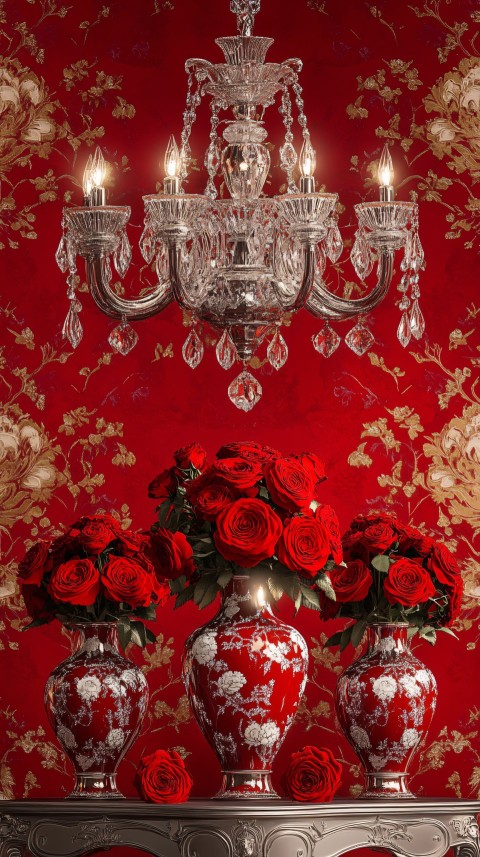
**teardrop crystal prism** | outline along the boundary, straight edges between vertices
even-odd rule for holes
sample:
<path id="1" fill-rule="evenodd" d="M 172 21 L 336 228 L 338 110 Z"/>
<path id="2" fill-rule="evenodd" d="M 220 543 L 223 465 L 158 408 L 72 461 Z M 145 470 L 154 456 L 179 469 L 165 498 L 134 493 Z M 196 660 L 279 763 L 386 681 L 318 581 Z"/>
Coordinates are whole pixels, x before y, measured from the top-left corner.
<path id="1" fill-rule="evenodd" d="M 425 321 L 419 305 L 418 300 L 415 299 L 410 313 L 409 322 L 412 335 L 417 339 L 421 339 L 425 331 Z"/>
<path id="2" fill-rule="evenodd" d="M 363 232 L 357 231 L 355 241 L 351 251 L 350 258 L 358 277 L 363 281 L 370 274 L 373 268 L 373 259 L 372 254 L 364 236 Z"/>
<path id="3" fill-rule="evenodd" d="M 408 315 L 405 310 L 402 314 L 397 330 L 397 337 L 399 341 L 404 348 L 408 346 L 412 335 L 412 330 L 410 324 Z"/>
<path id="4" fill-rule="evenodd" d="M 343 242 L 336 220 L 328 232 L 325 241 L 325 247 L 326 253 L 331 262 L 334 263 L 339 259 L 343 250 Z"/>
<path id="5" fill-rule="evenodd" d="M 154 257 L 156 246 L 156 242 L 154 233 L 152 227 L 149 225 L 144 228 L 139 244 L 142 255 L 146 262 L 150 264 Z"/>
<path id="6" fill-rule="evenodd" d="M 69 271 L 76 271 L 76 247 L 74 239 L 69 235 L 68 235 L 65 242 L 66 249 L 66 253 Z"/>
<path id="7" fill-rule="evenodd" d="M 237 350 L 228 330 L 225 329 L 221 337 L 216 346 L 216 354 L 218 362 L 222 368 L 226 370 L 230 369 L 238 357 Z"/>
<path id="8" fill-rule="evenodd" d="M 418 271 L 424 267 L 425 260 L 423 248 L 421 243 L 417 232 L 416 231 L 412 239 L 411 256 L 411 265 L 414 271 Z"/>
<path id="9" fill-rule="evenodd" d="M 277 330 L 267 349 L 267 356 L 269 361 L 273 368 L 277 370 L 281 369 L 288 359 L 288 347 L 283 337 L 278 330 Z"/>
<path id="10" fill-rule="evenodd" d="M 260 384 L 248 370 L 243 370 L 228 387 L 228 395 L 233 404 L 242 411 L 249 412 L 258 402 L 262 395 L 262 388 Z"/>
<path id="11" fill-rule="evenodd" d="M 83 329 L 78 314 L 82 307 L 81 303 L 77 300 L 72 300 L 62 329 L 62 337 L 68 340 L 73 348 L 76 349 L 80 342 L 83 336 Z"/>
<path id="12" fill-rule="evenodd" d="M 122 278 L 128 270 L 132 257 L 132 253 L 130 243 L 126 231 L 123 231 L 119 242 L 113 256 L 115 268 Z"/>
<path id="13" fill-rule="evenodd" d="M 404 272 L 408 271 L 411 265 L 412 255 L 412 244 L 411 233 L 407 231 L 404 248 L 404 254 L 400 264 L 400 271 Z"/>
<path id="14" fill-rule="evenodd" d="M 108 337 L 108 341 L 112 348 L 119 353 L 125 356 L 135 347 L 139 339 L 138 334 L 130 324 L 126 322 L 123 322 L 113 329 Z"/>
<path id="15" fill-rule="evenodd" d="M 321 246 L 317 245 L 315 249 L 315 259 L 316 267 L 315 271 L 317 277 L 321 280 L 326 267 L 326 263 L 325 254 Z"/>
<path id="16" fill-rule="evenodd" d="M 314 336 L 312 336 L 312 342 L 315 349 L 322 355 L 327 358 L 333 354 L 339 346 L 341 342 L 341 338 L 337 332 L 331 328 L 328 323 Z"/>
<path id="17" fill-rule="evenodd" d="M 289 142 L 285 142 L 280 149 L 280 160 L 282 168 L 287 172 L 291 171 L 294 169 L 297 162 L 297 154 L 293 145 Z"/>
<path id="18" fill-rule="evenodd" d="M 370 330 L 362 322 L 358 322 L 348 333 L 345 338 L 345 342 L 352 351 L 359 356 L 363 356 L 375 341 L 374 337 Z"/>
<path id="19" fill-rule="evenodd" d="M 182 351 L 183 357 L 186 363 L 194 370 L 199 365 L 203 358 L 204 354 L 204 345 L 194 329 L 192 328 L 183 346 Z"/>
<path id="20" fill-rule="evenodd" d="M 56 261 L 58 266 L 62 273 L 65 273 L 69 268 L 65 236 L 62 234 L 55 256 Z"/>

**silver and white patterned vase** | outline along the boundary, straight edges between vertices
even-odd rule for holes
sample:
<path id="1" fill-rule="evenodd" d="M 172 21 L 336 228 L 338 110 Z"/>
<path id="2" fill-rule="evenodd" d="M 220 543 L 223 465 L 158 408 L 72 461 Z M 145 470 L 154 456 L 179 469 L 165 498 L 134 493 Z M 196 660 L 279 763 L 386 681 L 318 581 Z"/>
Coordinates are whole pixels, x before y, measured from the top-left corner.
<path id="1" fill-rule="evenodd" d="M 338 679 L 336 693 L 336 709 L 341 728 L 364 766 L 365 788 L 360 797 L 387 799 L 415 797 L 409 789 L 409 767 L 429 729 L 436 706 L 437 686 L 432 672 L 412 654 L 408 637 L 408 624 L 380 623 L 367 627 L 368 649 L 361 657 L 348 667 Z"/>
<path id="2" fill-rule="evenodd" d="M 54 669 L 47 682 L 45 692 L 45 704 L 48 717 L 59 741 L 75 769 L 76 783 L 70 798 L 124 798 L 116 784 L 116 773 L 118 765 L 138 735 L 147 706 L 149 694 L 147 682 L 141 670 L 120 653 L 116 623 L 93 623 L 72 626 L 72 630 L 77 633 L 76 649 L 73 654 Z"/>

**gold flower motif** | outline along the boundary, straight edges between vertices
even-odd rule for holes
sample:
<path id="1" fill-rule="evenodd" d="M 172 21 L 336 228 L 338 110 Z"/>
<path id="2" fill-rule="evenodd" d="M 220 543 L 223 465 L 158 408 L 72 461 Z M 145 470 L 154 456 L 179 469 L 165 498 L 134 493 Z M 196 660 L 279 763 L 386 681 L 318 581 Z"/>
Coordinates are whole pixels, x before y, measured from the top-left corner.
<path id="1" fill-rule="evenodd" d="M 468 170 L 477 179 L 480 175 L 480 59 L 471 57 L 461 60 L 457 69 L 450 71 L 435 85 L 425 100 L 426 111 L 439 114 L 428 126 L 428 133 L 434 153 L 442 159 L 446 154 L 452 158 L 452 164 L 457 174 Z"/>
<path id="2" fill-rule="evenodd" d="M 454 418 L 424 446 L 424 455 L 432 460 L 428 470 L 426 484 L 435 502 L 446 505 L 453 524 L 468 523 L 476 531 L 480 530 L 480 405 L 472 405 L 465 408 L 462 416 Z"/>

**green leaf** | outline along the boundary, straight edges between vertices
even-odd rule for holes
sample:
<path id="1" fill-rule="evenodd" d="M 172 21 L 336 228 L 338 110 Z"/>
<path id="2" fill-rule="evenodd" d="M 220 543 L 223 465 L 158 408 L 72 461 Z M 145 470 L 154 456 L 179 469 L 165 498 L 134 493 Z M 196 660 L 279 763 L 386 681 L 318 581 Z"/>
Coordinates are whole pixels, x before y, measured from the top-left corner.
<path id="1" fill-rule="evenodd" d="M 374 568 L 378 571 L 385 574 L 389 571 L 391 563 L 390 559 L 387 555 L 383 554 L 379 554 L 372 559 L 371 563 Z"/>
<path id="2" fill-rule="evenodd" d="M 170 510 L 172 505 L 170 500 L 165 500 L 158 508 L 158 522 L 160 527 L 166 527 L 169 516 Z"/>
<path id="3" fill-rule="evenodd" d="M 214 601 L 217 595 L 220 590 L 220 588 L 216 582 L 213 582 L 205 592 L 201 600 L 198 605 L 200 609 L 204 609 L 206 607 Z"/>
<path id="4" fill-rule="evenodd" d="M 365 619 L 361 619 L 352 627 L 351 636 L 351 641 L 352 645 L 356 648 L 360 644 L 362 640 L 367 626 L 367 622 Z"/>
<path id="5" fill-rule="evenodd" d="M 199 607 L 205 594 L 214 582 L 216 585 L 216 576 L 211 573 L 205 573 L 195 585 L 194 590 L 194 601 Z"/>
<path id="6" fill-rule="evenodd" d="M 182 606 L 189 601 L 193 600 L 195 587 L 192 583 L 182 591 L 178 595 L 176 599 L 174 609 L 177 609 Z"/>
<path id="7" fill-rule="evenodd" d="M 283 588 L 279 583 L 277 579 L 278 578 L 270 577 L 267 580 L 268 587 L 273 597 L 276 601 L 280 600 L 284 593 Z"/>
<path id="8" fill-rule="evenodd" d="M 341 645 L 340 644 L 342 636 L 342 632 L 340 631 L 335 633 L 331 636 L 331 637 L 327 639 L 324 645 L 325 648 L 330 647 Z"/>
<path id="9" fill-rule="evenodd" d="M 302 585 L 301 588 L 302 598 L 304 606 L 315 610 L 320 611 L 319 597 L 317 593 L 311 590 L 306 586 Z"/>
<path id="10" fill-rule="evenodd" d="M 186 580 L 186 575 L 181 575 L 178 579 L 169 581 L 169 585 L 170 587 L 171 593 L 175 595 L 180 593 L 184 588 Z"/>
<path id="11" fill-rule="evenodd" d="M 343 651 L 346 647 L 351 641 L 351 636 L 353 629 L 354 625 L 349 625 L 342 631 L 340 639 L 340 651 Z"/>
<path id="12" fill-rule="evenodd" d="M 259 488 L 258 496 L 260 499 L 269 500 L 270 498 L 269 492 L 265 486 L 263 486 Z"/>
<path id="13" fill-rule="evenodd" d="M 147 641 L 151 643 L 155 643 L 157 639 L 156 635 L 151 629 L 147 628 L 146 629 L 146 635 Z"/>
<path id="14" fill-rule="evenodd" d="M 232 578 L 233 574 L 231 570 L 225 569 L 218 575 L 217 580 L 218 585 L 222 588 L 225 588 Z"/>
<path id="15" fill-rule="evenodd" d="M 140 607 L 135 609 L 132 614 L 134 617 L 146 621 L 155 621 L 156 617 L 156 608 L 154 604 L 147 607 Z"/>
<path id="16" fill-rule="evenodd" d="M 146 628 L 142 622 L 132 620 L 130 624 L 131 628 L 131 638 L 134 643 L 138 645 L 143 649 L 146 646 L 147 642 Z"/>
<path id="17" fill-rule="evenodd" d="M 455 639 L 459 639 L 458 635 L 450 628 L 445 626 L 442 626 L 436 629 L 438 630 L 436 631 L 440 631 L 454 637 Z"/>
<path id="18" fill-rule="evenodd" d="M 117 621 L 117 630 L 120 644 L 124 652 L 131 640 L 131 635 L 130 620 L 127 618 Z"/>
<path id="19" fill-rule="evenodd" d="M 319 589 L 323 591 L 328 598 L 333 601 L 336 601 L 336 595 L 330 579 L 326 574 L 322 574 L 317 576 L 316 580 L 316 584 Z"/>

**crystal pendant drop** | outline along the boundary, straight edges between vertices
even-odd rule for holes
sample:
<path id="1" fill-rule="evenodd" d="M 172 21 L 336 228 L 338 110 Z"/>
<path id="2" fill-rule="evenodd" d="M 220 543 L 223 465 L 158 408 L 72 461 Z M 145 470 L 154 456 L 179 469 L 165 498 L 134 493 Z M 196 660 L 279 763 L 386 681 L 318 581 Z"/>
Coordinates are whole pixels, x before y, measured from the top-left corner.
<path id="1" fill-rule="evenodd" d="M 350 256 L 351 261 L 358 276 L 363 281 L 371 272 L 373 268 L 373 258 L 369 247 L 365 240 L 363 233 L 357 231 L 355 241 Z"/>
<path id="2" fill-rule="evenodd" d="M 127 235 L 124 230 L 118 245 L 114 253 L 114 266 L 120 276 L 123 277 L 128 270 L 132 257 L 132 253 L 130 243 Z"/>
<path id="3" fill-rule="evenodd" d="M 288 172 L 293 170 L 297 162 L 297 154 L 293 145 L 289 142 L 285 142 L 280 149 L 280 155 L 281 165 L 284 170 Z"/>
<path id="4" fill-rule="evenodd" d="M 108 338 L 109 343 L 113 349 L 124 356 L 126 356 L 135 346 L 139 339 L 138 333 L 133 328 L 126 320 L 122 320 L 121 324 L 112 330 Z"/>
<path id="5" fill-rule="evenodd" d="M 345 342 L 352 351 L 359 356 L 363 356 L 375 341 L 374 337 L 370 330 L 362 322 L 358 322 L 348 333 L 345 338 Z"/>
<path id="6" fill-rule="evenodd" d="M 150 264 L 154 257 L 156 245 L 155 235 L 151 226 L 145 226 L 139 243 L 141 252 L 147 264 Z"/>
<path id="7" fill-rule="evenodd" d="M 65 242 L 67 259 L 68 263 L 68 268 L 72 271 L 76 271 L 76 246 L 74 240 L 70 236 L 67 237 Z"/>
<path id="8" fill-rule="evenodd" d="M 315 349 L 322 355 L 327 358 L 333 354 L 339 346 L 341 342 L 341 338 L 337 332 L 331 328 L 328 322 L 316 335 L 312 337 L 312 342 Z"/>
<path id="9" fill-rule="evenodd" d="M 288 359 L 288 347 L 283 337 L 278 330 L 277 330 L 267 349 L 267 357 L 272 367 L 277 370 L 281 369 Z"/>
<path id="10" fill-rule="evenodd" d="M 55 256 L 56 261 L 59 268 L 62 273 L 66 272 L 69 266 L 68 258 L 67 253 L 65 236 L 62 235 Z"/>
<path id="11" fill-rule="evenodd" d="M 397 337 L 399 341 L 404 348 L 408 346 L 412 335 L 412 331 L 408 315 L 405 310 L 402 314 L 400 322 L 398 326 L 397 333 Z"/>
<path id="12" fill-rule="evenodd" d="M 412 244 L 411 235 L 409 231 L 406 237 L 404 251 L 404 255 L 400 264 L 400 271 L 404 272 L 408 271 L 411 265 L 412 257 Z"/>
<path id="13" fill-rule="evenodd" d="M 186 363 L 194 370 L 199 365 L 203 358 L 204 354 L 204 345 L 194 329 L 192 329 L 184 343 L 182 350 L 183 357 Z"/>
<path id="14" fill-rule="evenodd" d="M 322 248 L 318 244 L 315 251 L 316 274 L 321 280 L 326 267 L 326 263 L 325 254 Z"/>
<path id="15" fill-rule="evenodd" d="M 425 261 L 423 248 L 419 238 L 418 233 L 415 234 L 412 240 L 411 260 L 411 264 L 414 271 L 418 271 L 424 267 L 424 263 Z"/>
<path id="16" fill-rule="evenodd" d="M 228 330 L 224 330 L 222 335 L 216 346 L 216 354 L 218 362 L 223 369 L 227 370 L 231 368 L 238 356 L 237 350 Z"/>
<path id="17" fill-rule="evenodd" d="M 228 395 L 233 404 L 238 408 L 246 412 L 250 411 L 258 402 L 262 395 L 262 388 L 260 384 L 248 370 L 243 370 L 228 387 Z"/>
<path id="18" fill-rule="evenodd" d="M 75 299 L 70 301 L 70 305 L 62 330 L 62 337 L 68 340 L 74 349 L 78 346 L 83 336 L 83 330 L 78 313 L 81 311 L 82 307 L 81 303 Z"/>
<path id="19" fill-rule="evenodd" d="M 409 322 L 412 335 L 417 339 L 421 339 L 425 331 L 425 321 L 417 299 L 415 299 L 410 313 Z"/>
<path id="20" fill-rule="evenodd" d="M 343 242 L 336 220 L 333 225 L 329 230 L 325 242 L 325 247 L 327 255 L 331 262 L 334 263 L 339 259 L 343 250 Z"/>

